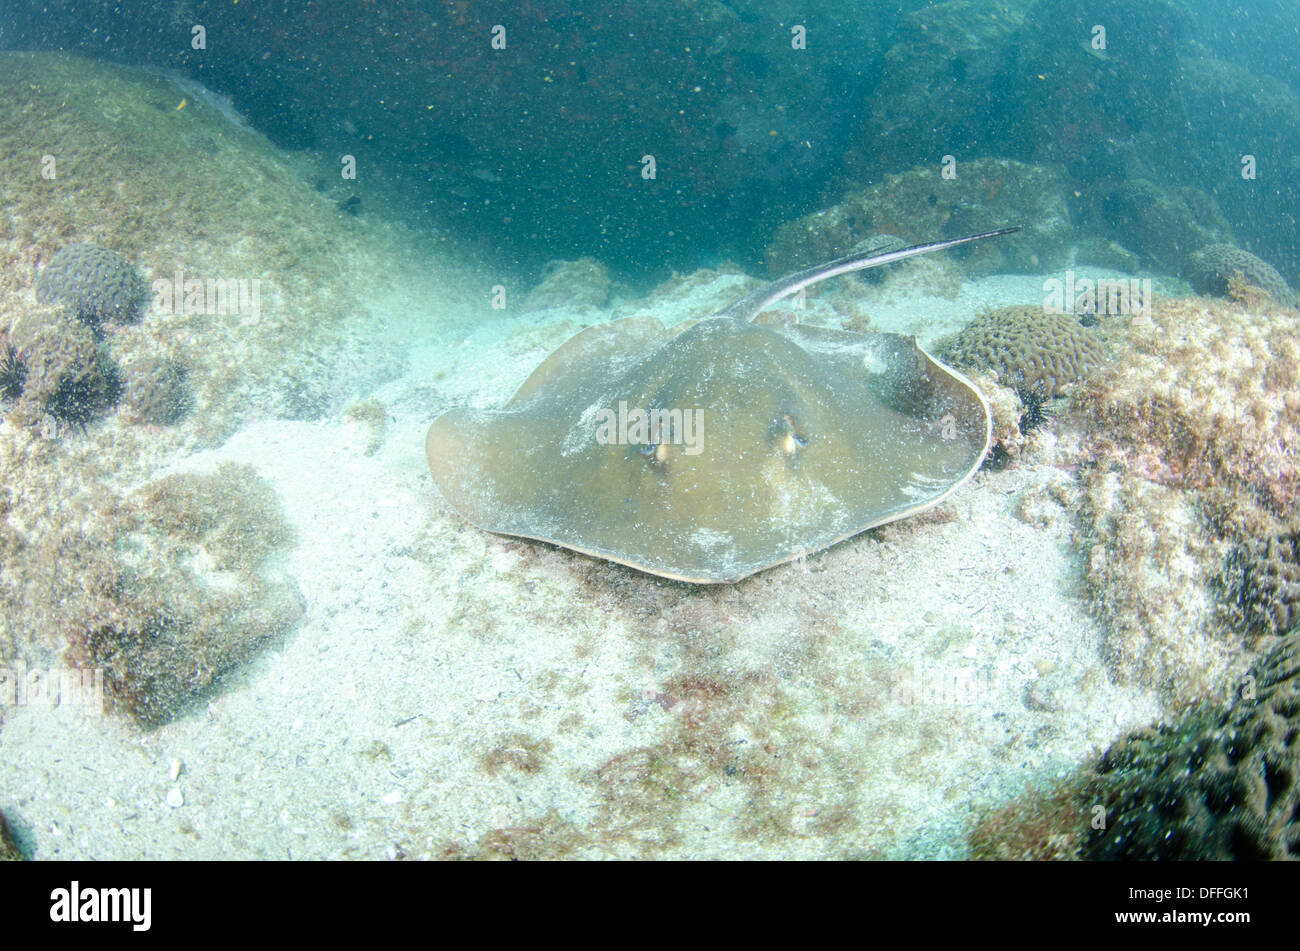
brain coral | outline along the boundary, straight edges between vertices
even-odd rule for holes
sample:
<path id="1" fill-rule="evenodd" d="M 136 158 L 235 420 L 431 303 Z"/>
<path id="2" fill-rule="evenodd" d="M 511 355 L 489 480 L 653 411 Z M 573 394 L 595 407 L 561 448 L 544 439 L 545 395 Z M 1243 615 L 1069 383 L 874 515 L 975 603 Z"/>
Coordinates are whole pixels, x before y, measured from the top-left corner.
<path id="1" fill-rule="evenodd" d="M 1212 244 L 1201 249 L 1191 256 L 1187 269 L 1188 280 L 1198 293 L 1215 296 L 1235 297 L 1241 293 L 1241 288 L 1253 288 L 1265 294 L 1281 305 L 1292 306 L 1297 302 L 1295 295 L 1281 274 L 1265 261 L 1250 253 L 1227 244 Z"/>
<path id="2" fill-rule="evenodd" d="M 1237 548 L 1229 559 L 1225 575 L 1230 599 L 1240 610 L 1244 625 L 1265 634 L 1282 634 L 1300 624 L 1300 533 L 1284 533 L 1265 538 L 1248 539 Z"/>
<path id="3" fill-rule="evenodd" d="M 140 318 L 148 286 L 129 261 L 113 251 L 88 244 L 72 244 L 58 251 L 37 277 L 35 288 L 37 301 L 44 303 L 64 303 L 81 320 L 94 328 L 107 321 L 131 324 Z"/>
<path id="4" fill-rule="evenodd" d="M 1300 632 L 1294 632 L 1283 640 L 1257 665 L 1229 706 L 1200 704 L 1171 725 L 1137 731 L 1114 744 L 1101 758 L 1089 790 L 1106 809 L 1107 829 L 1089 836 L 1083 847 L 1084 857 L 1103 860 L 1300 859 Z"/>
<path id="5" fill-rule="evenodd" d="M 1276 644 L 1234 688 L 1229 703 L 1202 699 L 1170 724 L 1136 730 L 1116 741 L 1102 756 L 1063 778 L 1050 789 L 1031 792 L 984 816 L 971 833 L 972 856 L 984 859 L 1201 860 L 1300 859 L 1300 649 L 1300 630 L 1296 630 Z"/>
<path id="6" fill-rule="evenodd" d="M 1001 382 L 1027 398 L 1059 395 L 1067 386 L 1080 380 L 1104 361 L 1105 349 L 1101 339 L 1072 315 L 1046 313 L 1039 307 L 1006 307 L 981 313 L 958 334 L 941 345 L 940 355 L 961 366 L 974 370 L 996 370 Z"/>

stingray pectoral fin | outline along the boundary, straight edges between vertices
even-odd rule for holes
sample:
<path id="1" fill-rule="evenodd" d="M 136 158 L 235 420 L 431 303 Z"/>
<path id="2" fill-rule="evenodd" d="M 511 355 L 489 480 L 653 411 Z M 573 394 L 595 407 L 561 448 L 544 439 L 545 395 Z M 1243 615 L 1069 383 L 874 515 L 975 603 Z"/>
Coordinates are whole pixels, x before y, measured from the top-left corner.
<path id="1" fill-rule="evenodd" d="M 657 318 L 638 315 L 588 327 L 574 336 L 543 361 L 524 382 L 507 406 L 517 406 L 542 391 L 571 389 L 607 367 L 612 362 L 636 353 L 668 336 L 664 326 Z"/>
<path id="2" fill-rule="evenodd" d="M 467 520 L 490 531 L 510 531 L 517 512 L 535 505 L 538 486 L 525 480 L 513 480 L 501 476 L 518 470 L 517 454 L 524 450 L 530 440 L 528 419 L 496 411 L 456 409 L 443 413 L 432 422 L 426 438 L 427 460 L 435 483 L 449 503 Z"/>

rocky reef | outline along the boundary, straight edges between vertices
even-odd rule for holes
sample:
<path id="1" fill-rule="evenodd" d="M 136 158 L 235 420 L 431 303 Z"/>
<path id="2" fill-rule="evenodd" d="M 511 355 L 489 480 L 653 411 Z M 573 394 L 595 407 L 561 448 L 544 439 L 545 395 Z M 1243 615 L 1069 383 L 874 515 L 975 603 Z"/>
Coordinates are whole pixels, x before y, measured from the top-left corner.
<path id="1" fill-rule="evenodd" d="M 1050 789 L 1031 794 L 983 817 L 971 834 L 972 853 L 980 859 L 1064 859 L 1153 861 L 1282 860 L 1300 857 L 1300 786 L 1300 750 L 1295 742 L 1300 716 L 1300 634 L 1299 630 L 1281 639 L 1239 682 L 1231 683 L 1226 700 L 1205 700 L 1167 724 L 1134 731 L 1112 744 L 1103 754 Z"/>
<path id="2" fill-rule="evenodd" d="M 119 711 L 150 729 L 189 709 L 213 684 L 293 629 L 303 612 L 299 590 L 280 564 L 294 537 L 269 482 L 247 467 L 221 468 L 211 474 L 159 475 L 178 460 L 223 440 L 249 419 L 341 413 L 368 382 L 397 368 L 396 348 L 364 336 L 369 264 L 354 259 L 357 237 L 390 268 L 408 275 L 429 265 L 399 239 L 337 210 L 311 187 L 301 164 L 207 108 L 178 108 L 183 96 L 170 79 L 63 55 L 0 53 L 0 150 L 26 156 L 37 139 L 55 164 L 33 162 L 30 175 L 0 178 L 0 183 L 0 394 L 0 665 L 64 663 L 106 670 L 106 693 Z M 459 305 L 449 293 L 430 312 Z"/>
<path id="3" fill-rule="evenodd" d="M 1260 313 L 1217 302 L 1159 299 L 1148 320 L 1133 321 L 1116 363 L 1080 393 L 1080 407 L 1088 430 L 1080 541 L 1088 555 L 1086 574 L 1096 607 L 1110 625 L 1112 662 L 1118 676 L 1142 678 L 1190 699 L 1223 674 L 1224 666 L 1248 644 L 1231 618 L 1236 607 L 1222 582 L 1225 561 L 1236 547 L 1282 532 L 1300 494 L 1300 314 L 1276 309 Z"/>
<path id="4" fill-rule="evenodd" d="M 955 178 L 945 177 L 936 157 L 935 165 L 888 176 L 878 184 L 846 193 L 834 204 L 780 226 L 767 249 L 766 259 L 770 272 L 783 273 L 847 254 L 863 241 L 881 233 L 898 236 L 910 243 L 989 230 L 1012 223 L 1023 225 L 1023 232 L 995 241 L 979 243 L 954 256 L 970 274 L 1051 269 L 1064 263 L 1072 232 L 1064 179 L 1059 170 L 1000 159 L 981 159 L 957 164 Z"/>

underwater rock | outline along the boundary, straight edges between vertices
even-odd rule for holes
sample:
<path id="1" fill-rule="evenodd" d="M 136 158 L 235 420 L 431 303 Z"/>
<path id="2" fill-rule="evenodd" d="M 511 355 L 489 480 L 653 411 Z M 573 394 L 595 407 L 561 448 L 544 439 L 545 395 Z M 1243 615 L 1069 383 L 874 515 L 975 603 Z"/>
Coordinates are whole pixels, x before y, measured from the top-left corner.
<path id="1" fill-rule="evenodd" d="M 1122 273 L 1133 274 L 1140 269 L 1141 261 L 1139 256 L 1115 241 L 1103 238 L 1090 238 L 1080 242 L 1076 250 L 1075 264 L 1105 268 Z"/>
<path id="2" fill-rule="evenodd" d="M 847 172 L 864 180 L 872 173 L 916 166 L 945 154 L 966 155 L 1002 151 L 1006 103 L 1006 62 L 1024 14 L 1014 3 L 993 6 L 973 0 L 947 0 L 910 12 L 901 19 L 885 58 L 881 81 L 862 108 L 866 118 L 855 132 L 846 160 Z"/>
<path id="3" fill-rule="evenodd" d="M 1022 225 L 1022 232 L 1001 240 L 954 251 L 952 256 L 971 275 L 1011 271 L 1035 272 L 1066 265 L 1071 231 L 1065 179 L 1060 170 L 1003 159 L 979 159 L 958 163 L 956 179 L 944 179 L 937 165 L 888 176 L 866 189 L 846 193 L 833 205 L 779 226 L 766 251 L 766 263 L 773 273 L 794 270 L 850 253 L 864 239 L 880 234 L 898 235 L 909 244 L 935 237 L 984 231 L 1008 225 Z"/>
<path id="4" fill-rule="evenodd" d="M 1033 5 L 1005 50 L 1006 62 L 998 72 L 1012 87 L 999 95 L 998 104 L 1016 119 L 1000 149 L 1067 167 L 1085 202 L 1098 185 L 1131 177 L 1134 166 L 1168 173 L 1172 153 L 1197 143 L 1187 135 L 1186 116 L 1181 107 L 1178 51 L 1185 47 L 1192 20 L 1178 4 L 1165 0 L 1041 0 Z"/>
<path id="5" fill-rule="evenodd" d="M 1011 306 L 984 312 L 971 321 L 962 331 L 937 347 L 939 357 L 964 368 L 996 371 L 1001 383 L 1017 391 L 1026 400 L 1058 396 L 1102 365 L 1107 356 L 1103 340 L 1072 315 L 1045 313 L 1041 307 L 1021 307 Z"/>
<path id="6" fill-rule="evenodd" d="M 1269 264 L 1251 253 L 1227 244 L 1214 244 L 1202 248 L 1190 257 L 1186 270 L 1187 278 L 1198 293 L 1223 297 L 1240 298 L 1252 291 L 1260 292 L 1282 306 L 1290 307 L 1296 305 L 1296 296 L 1280 273 Z"/>
<path id="7" fill-rule="evenodd" d="M 11 415 L 21 426 L 40 427 L 48 415 L 61 422 L 83 426 L 117 402 L 122 388 L 120 372 L 90 328 L 74 320 L 62 311 L 54 310 L 45 315 L 34 313 L 19 321 L 9 330 L 5 354 L 6 393 L 17 393 L 17 399 Z"/>
<path id="8" fill-rule="evenodd" d="M 35 285 L 37 302 L 65 304 L 78 319 L 92 327 L 97 327 L 106 322 L 133 323 L 140 319 L 149 288 L 132 263 L 116 252 L 89 244 L 73 244 L 59 250 L 38 275 Z"/>
<path id="9" fill-rule="evenodd" d="M 1159 185 L 1144 179 L 1128 181 L 1103 200 L 1104 219 L 1113 230 L 1110 236 L 1124 246 L 1135 250 L 1154 266 L 1167 273 L 1182 273 L 1189 256 L 1198 249 L 1208 245 L 1231 241 L 1231 228 L 1214 198 L 1196 188 Z"/>
<path id="10" fill-rule="evenodd" d="M 269 484 L 250 467 L 226 463 L 210 474 L 172 475 L 150 483 L 122 502 L 118 515 L 114 561 L 116 582 L 103 588 L 97 604 L 68 633 L 67 659 L 78 667 L 103 667 L 106 696 L 146 728 L 158 727 L 182 711 L 217 680 L 298 623 L 304 608 L 294 580 L 272 568 L 270 558 L 290 545 L 294 535 Z"/>
<path id="11" fill-rule="evenodd" d="M 1231 189 L 1232 200 L 1224 202 L 1223 211 L 1234 229 L 1258 255 L 1274 263 L 1294 285 L 1300 284 L 1300 259 L 1296 259 L 1296 231 L 1293 223 L 1300 219 L 1300 191 L 1292 187 L 1258 188 L 1270 167 L 1293 183 L 1298 172 L 1294 156 L 1300 156 L 1300 90 L 1258 65 L 1211 58 L 1199 45 L 1179 59 L 1180 95 L 1185 105 L 1188 138 L 1194 147 L 1166 150 L 1164 159 L 1152 167 L 1167 176 L 1170 153 L 1191 167 L 1181 177 L 1187 181 L 1219 181 L 1224 172 L 1223 156 L 1234 156 L 1239 163 L 1245 151 L 1258 160 L 1260 180 Z"/>
<path id="12" fill-rule="evenodd" d="M 522 308 L 526 312 L 552 308 L 602 307 L 608 298 L 611 282 L 608 271 L 602 263 L 590 257 L 584 257 L 574 261 L 552 261 L 547 265 L 544 278 L 528 295 Z"/>
<path id="13" fill-rule="evenodd" d="M 197 411 L 178 425 L 207 445 L 218 443 L 249 416 L 318 416 L 340 411 L 380 380 L 394 378 L 405 351 L 374 330 L 380 319 L 365 303 L 375 286 L 421 272 L 440 286 L 437 309 L 454 308 L 474 294 L 445 263 L 413 260 L 397 239 L 358 219 L 340 215 L 334 204 L 312 189 L 294 160 L 255 135 L 231 135 L 230 123 L 208 108 L 176 109 L 181 93 L 173 83 L 142 72 L 73 55 L 0 51 L 0 154 L 18 154 L 36 140 L 67 169 L 130 169 L 130 174 L 77 174 L 75 201 L 68 200 L 69 179 L 0 179 L 0 203 L 13 221 L 7 244 L 12 276 L 34 271 L 75 235 L 116 250 L 155 277 L 199 280 L 206 288 L 195 303 L 175 298 L 144 321 L 115 325 L 106 343 L 123 363 L 150 355 L 170 357 L 187 365 Z M 18 280 L 0 283 L 0 326 L 45 318 L 30 288 Z M 385 277 L 342 251 L 361 243 L 379 250 L 391 269 Z M 211 291 L 214 282 L 248 286 L 249 300 L 233 295 L 224 307 Z M 309 391 L 290 408 L 292 379 Z M 204 141 L 219 144 L 219 155 L 202 152 Z M 251 308 L 252 289 L 260 283 L 258 306 Z"/>

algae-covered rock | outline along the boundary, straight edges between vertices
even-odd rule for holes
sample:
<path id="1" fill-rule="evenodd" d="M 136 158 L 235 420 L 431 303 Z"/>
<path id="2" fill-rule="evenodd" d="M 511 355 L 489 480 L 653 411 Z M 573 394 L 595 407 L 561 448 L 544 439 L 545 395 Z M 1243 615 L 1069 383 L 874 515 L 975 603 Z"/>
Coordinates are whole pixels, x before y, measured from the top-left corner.
<path id="1" fill-rule="evenodd" d="M 991 5 L 971 0 L 951 0 L 926 5 L 903 16 L 886 55 L 880 83 L 869 98 L 867 117 L 856 132 L 845 164 L 851 174 L 864 175 L 872 171 L 908 168 L 950 153 L 962 158 L 994 151 L 1007 121 L 1006 69 L 1008 55 L 1029 3 L 1022 1 Z"/>
<path id="2" fill-rule="evenodd" d="M 1113 239 L 1143 256 L 1145 260 L 1167 273 L 1181 274 L 1189 257 L 1203 246 L 1231 241 L 1231 228 L 1214 199 L 1198 189 L 1161 184 L 1139 179 L 1124 184 L 1111 194 L 1103 204 Z"/>
<path id="3" fill-rule="evenodd" d="M 107 343 L 115 360 L 127 363 L 162 357 L 187 363 L 195 405 L 203 409 L 181 422 L 182 428 L 216 441 L 250 415 L 283 414 L 281 397 L 291 381 L 322 370 L 332 405 L 342 409 L 358 381 L 393 368 L 393 350 L 362 334 L 369 313 L 361 300 L 379 280 L 353 253 L 365 242 L 394 269 L 408 272 L 415 266 L 364 223 L 343 215 L 305 179 L 296 160 L 191 98 L 187 108 L 177 109 L 185 90 L 155 74 L 61 54 L 0 51 L 0 155 L 30 155 L 33 141 L 57 161 L 52 177 L 32 173 L 0 177 L 0 206 L 6 209 L 8 226 L 0 230 L 0 269 L 12 279 L 0 281 L 0 311 L 7 325 L 22 315 L 21 333 L 38 333 L 28 322 L 34 297 L 59 303 L 74 323 L 113 324 Z M 207 288 L 241 282 L 249 294 L 222 301 Z M 139 275 L 148 273 L 156 283 L 150 289 Z"/>
<path id="4" fill-rule="evenodd" d="M 981 159 L 956 163 L 956 178 L 944 178 L 936 156 L 935 165 L 885 177 L 879 184 L 844 194 L 837 203 L 778 227 L 765 255 L 770 271 L 783 273 L 847 254 L 868 237 L 881 233 L 899 236 L 910 244 L 1013 225 L 1022 226 L 1022 232 L 994 241 L 978 243 L 953 254 L 970 274 L 984 274 L 1001 271 L 1037 271 L 1065 265 L 1071 229 L 1065 178 L 1059 170 L 1002 159 Z"/>
<path id="5" fill-rule="evenodd" d="M 1251 253 L 1227 244 L 1214 244 L 1202 248 L 1193 254 L 1189 260 L 1186 269 L 1188 280 L 1198 293 L 1227 297 L 1241 297 L 1253 291 L 1262 294 L 1281 306 L 1295 306 L 1296 296 L 1280 273 L 1268 263 Z"/>
<path id="6" fill-rule="evenodd" d="M 1268 568 L 1223 585 L 1225 558 L 1279 532 L 1300 494 L 1300 317 L 1288 311 L 1245 312 L 1238 306 L 1199 300 L 1157 300 L 1149 319 L 1130 328 L 1114 362 L 1077 394 L 1079 419 L 1087 429 L 1079 544 L 1086 550 L 1085 575 L 1091 607 L 1107 623 L 1108 666 L 1117 680 L 1155 685 L 1169 698 L 1185 700 L 1208 688 L 1257 631 L 1258 624 L 1242 624 L 1243 592 L 1263 596 L 1282 575 Z"/>
<path id="7" fill-rule="evenodd" d="M 107 697 L 146 727 L 158 726 L 179 713 L 219 679 L 297 623 L 304 608 L 295 582 L 275 566 L 271 556 L 291 543 L 293 533 L 270 486 L 249 467 L 226 463 L 211 474 L 172 475 L 148 484 L 127 500 L 118 514 L 114 584 L 105 589 L 94 606 L 68 634 L 68 659 L 78 666 L 104 668 Z"/>

